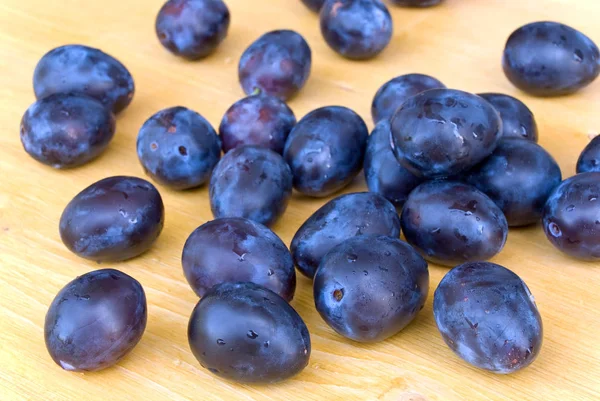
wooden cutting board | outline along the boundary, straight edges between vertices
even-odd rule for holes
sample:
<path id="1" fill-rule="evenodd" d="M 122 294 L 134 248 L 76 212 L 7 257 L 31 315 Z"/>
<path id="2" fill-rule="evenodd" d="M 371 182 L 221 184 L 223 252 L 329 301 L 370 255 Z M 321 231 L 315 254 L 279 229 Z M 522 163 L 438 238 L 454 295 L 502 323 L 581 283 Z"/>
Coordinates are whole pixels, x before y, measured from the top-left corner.
<path id="1" fill-rule="evenodd" d="M 134 151 L 138 128 L 153 113 L 168 106 L 183 105 L 198 111 L 217 127 L 225 110 L 243 95 L 237 80 L 237 62 L 242 51 L 264 31 L 281 28 L 295 29 L 304 35 L 313 49 L 313 72 L 305 89 L 289 103 L 299 118 L 316 107 L 337 104 L 353 108 L 372 126 L 369 103 L 378 87 L 393 76 L 413 72 L 429 73 L 452 87 L 474 92 L 499 91 L 520 97 L 535 113 L 540 129 L 540 143 L 558 159 L 565 177 L 572 176 L 577 157 L 591 136 L 600 132 L 600 80 L 574 96 L 554 99 L 531 98 L 512 87 L 502 73 L 500 61 L 505 40 L 512 31 L 523 24 L 538 20 L 557 20 L 576 27 L 600 43 L 600 4 L 594 0 L 449 0 L 441 6 L 420 11 L 391 7 L 395 25 L 394 41 L 380 57 L 366 62 L 351 62 L 338 57 L 322 41 L 317 18 L 297 0 L 227 0 L 233 17 L 229 37 L 214 55 L 200 63 L 185 62 L 167 53 L 159 44 L 154 34 L 154 19 L 162 0 L 2 0 L 0 7 L 0 249 L 0 400 L 14 400 L 355 400 L 417 401 L 429 400 L 600 400 L 600 266 L 567 258 L 548 243 L 540 227 L 511 230 L 505 250 L 493 260 L 519 273 L 534 293 L 545 324 L 545 342 L 538 360 L 528 369 L 510 376 L 493 375 L 468 366 L 447 348 L 437 330 L 432 317 L 431 298 L 416 320 L 400 334 L 382 343 L 364 346 L 339 337 L 323 322 L 314 309 L 310 281 L 300 276 L 296 298 L 292 303 L 305 320 L 312 334 L 313 352 L 309 366 L 295 379 L 275 386 L 245 386 L 222 381 L 201 368 L 188 349 L 186 334 L 187 321 L 197 299 L 183 277 L 180 261 L 182 246 L 193 229 L 212 218 L 206 188 L 182 193 L 160 188 L 166 205 L 166 225 L 159 240 L 149 253 L 123 264 L 102 266 L 77 258 L 62 245 L 58 233 L 58 221 L 63 208 L 76 193 L 101 177 L 122 174 L 144 176 Z M 68 43 L 80 43 L 100 48 L 120 59 L 132 72 L 138 89 L 131 107 L 118 118 L 117 134 L 105 154 L 91 164 L 71 171 L 55 171 L 32 160 L 21 148 L 18 131 L 21 115 L 34 100 L 31 75 L 39 58 L 51 48 Z M 48 356 L 43 339 L 43 324 L 48 305 L 64 284 L 87 271 L 110 266 L 136 277 L 145 287 L 149 303 L 149 325 L 139 346 L 117 366 L 99 373 L 79 374 L 62 371 Z M 298 226 L 325 201 L 294 196 L 286 214 L 274 229 L 288 245 Z M 431 294 L 447 269 L 431 265 Z M 365 190 L 362 175 L 346 192 Z"/>

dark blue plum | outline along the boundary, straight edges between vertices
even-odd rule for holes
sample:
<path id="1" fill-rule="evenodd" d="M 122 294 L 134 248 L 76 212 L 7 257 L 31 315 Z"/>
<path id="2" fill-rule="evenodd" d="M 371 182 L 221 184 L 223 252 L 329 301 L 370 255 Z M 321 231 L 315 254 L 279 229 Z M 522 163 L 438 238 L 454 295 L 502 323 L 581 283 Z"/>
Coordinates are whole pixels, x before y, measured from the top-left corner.
<path id="1" fill-rule="evenodd" d="M 390 0 L 393 4 L 405 7 L 427 7 L 434 6 L 439 4 L 444 0 Z"/>
<path id="2" fill-rule="evenodd" d="M 588 144 L 582 152 L 578 160 L 577 165 L 577 173 L 592 172 L 600 172 L 600 136 L 597 136 Z"/>
<path id="3" fill-rule="evenodd" d="M 227 5 L 221 0 L 169 0 L 163 5 L 156 18 L 155 27 L 156 33 L 162 45 L 174 54 L 190 60 L 197 60 L 205 57 L 213 53 L 220 43 L 224 40 L 227 35 L 230 23 L 230 15 Z"/>
<path id="4" fill-rule="evenodd" d="M 468 183 L 476 187 L 490 197 L 503 212 L 510 226 L 523 226 L 540 222 L 545 204 L 552 191 L 562 182 L 561 170 L 554 158 L 540 146 L 527 140 L 511 138 L 501 140 L 494 153 L 469 173 L 466 179 Z"/>
<path id="5" fill-rule="evenodd" d="M 303 3 L 310 9 L 315 12 L 319 12 L 325 2 L 325 0 L 302 0 Z"/>
<path id="6" fill-rule="evenodd" d="M 538 142 L 538 128 L 533 114 L 529 108 L 521 101 L 509 95 L 494 93 L 484 93 L 479 95 L 494 106 L 496 110 L 500 115 L 503 126 L 502 138 L 517 138 L 526 139 L 534 142 Z"/>
<path id="7" fill-rule="evenodd" d="M 282 298 L 270 290 L 252 283 L 223 283 L 215 286 L 198 302 L 190 318 L 188 329 L 188 337 L 190 348 L 200 364 L 212 373 L 225 379 L 245 383 L 273 383 L 288 379 L 302 371 L 308 364 L 311 351 L 311 344 L 309 332 L 303 320 L 293 308 Z"/>
<path id="8" fill-rule="evenodd" d="M 520 277 L 511 271 L 499 265 L 487 262 L 474 262 L 457 266 L 445 275 L 435 292 L 433 307 L 436 324 L 446 344 L 461 358 L 472 365 L 495 373 L 506 374 L 513 373 L 530 365 L 536 358 L 541 350 L 543 339 L 543 327 L 541 317 L 530 290 Z"/>
<path id="9" fill-rule="evenodd" d="M 195 230 L 186 241 L 182 256 L 182 264 L 187 281 L 198 296 L 203 297 L 212 286 L 225 282 L 253 282 L 274 292 L 289 302 L 293 299 L 296 286 L 296 275 L 293 260 L 289 250 L 279 237 L 265 226 L 247 219 L 239 218 L 221 218 L 204 224 Z"/>
<path id="10" fill-rule="evenodd" d="M 491 199 L 474 187 L 461 183 L 449 181 L 431 181 L 421 185 L 412 192 L 404 206 L 401 217 L 401 227 L 407 241 L 429 260 L 435 263 L 450 266 L 472 261 L 486 260 L 498 254 L 504 247 L 508 232 L 507 220 L 499 208 Z"/>
<path id="11" fill-rule="evenodd" d="M 396 238 L 374 235 L 367 235 L 350 238 L 332 249 L 322 260 L 314 278 L 314 296 L 316 309 L 329 326 L 342 336 L 361 342 L 375 342 L 382 341 L 398 333 L 412 321 L 423 307 L 429 291 L 429 273 L 427 263 L 410 245 Z"/>
<path id="12" fill-rule="evenodd" d="M 368 134 L 368 129 L 360 116 L 348 108 L 336 106 L 329 106 L 312 111 L 299 121 L 288 137 L 284 150 L 284 158 L 291 167 L 294 177 L 294 188 L 303 194 L 316 197 L 324 197 L 332 194 L 347 186 L 358 174 L 362 168 Z"/>
<path id="13" fill-rule="evenodd" d="M 219 128 L 219 132 L 222 143 L 222 148 L 225 153 L 234 148 L 245 145 L 253 145 L 265 147 L 282 154 L 287 137 L 296 123 L 296 118 L 293 112 L 286 103 L 273 96 L 263 95 L 255 95 L 244 98 L 233 104 L 224 115 Z"/>
<path id="14" fill-rule="evenodd" d="M 83 165 L 99 156 L 107 147 L 115 132 L 115 119 L 111 112 L 101 103 L 95 99 L 84 95 L 54 94 L 37 101 L 26 112 L 21 120 L 20 133 L 21 141 L 26 152 L 37 161 L 56 168 L 70 168 Z"/>
<path id="15" fill-rule="evenodd" d="M 297 32 L 289 30 L 278 30 L 264 34 L 249 46 L 242 55 L 239 64 L 239 80 L 244 91 L 248 95 L 261 93 L 277 97 L 282 100 L 286 100 L 294 96 L 305 84 L 309 77 L 312 63 L 312 52 L 306 40 Z"/>
<path id="16" fill-rule="evenodd" d="M 117 270 L 106 269 L 91 272 L 78 277 L 66 285 L 55 297 L 46 315 L 44 330 L 46 346 L 53 360 L 65 370 L 81 372 L 101 370 L 116 364 L 136 346 L 145 331 L 147 319 L 147 305 L 144 290 L 137 280 Z"/>
<path id="17" fill-rule="evenodd" d="M 133 98 L 135 90 L 133 78 L 125 66 L 113 57 L 97 49 L 79 45 L 66 45 L 52 50 L 42 57 L 35 69 L 33 81 L 35 94 L 38 100 L 57 93 L 75 93 L 88 95 L 100 101 L 116 115 L 127 107 Z"/>
<path id="18" fill-rule="evenodd" d="M 137 140 L 137 154 L 145 172 L 154 180 L 163 185 L 179 190 L 183 190 L 200 186 L 208 180 L 213 169 L 219 160 L 221 153 L 221 144 L 216 132 L 207 120 L 199 114 L 184 107 L 173 107 L 159 112 L 148 119 L 140 129 Z"/>
<path id="19" fill-rule="evenodd" d="M 375 128 L 368 140 L 364 163 L 364 172 L 369 191 L 379 193 L 399 208 L 403 206 L 411 191 L 421 183 L 422 179 L 417 177 L 399 164 L 392 151 L 390 142 L 391 138 L 391 134 L 390 125 L 388 120 L 382 120 Z"/>
<path id="20" fill-rule="evenodd" d="M 546 235 L 552 244 L 561 251 L 575 258 L 591 261 L 600 261 L 600 172 L 585 172 L 572 177 L 562 182 L 549 197 L 543 213 L 543 224 Z"/>
<path id="21" fill-rule="evenodd" d="M 243 217 L 268 226 L 272 225 L 285 211 L 292 193 L 292 173 L 289 167 L 280 155 L 268 149 L 254 146 L 243 146 L 230 151 L 222 158 L 213 171 L 210 183 L 210 200 L 212 212 L 215 218 L 230 217 Z"/>
<path id="22" fill-rule="evenodd" d="M 406 74 L 392 79 L 381 86 L 375 95 L 372 103 L 371 110 L 372 117 L 375 124 L 383 120 L 389 120 L 400 106 L 409 98 L 427 90 L 442 88 L 446 86 L 438 80 L 430 76 L 422 74 Z"/>
<path id="23" fill-rule="evenodd" d="M 375 234 L 398 238 L 400 234 L 400 220 L 393 204 L 377 193 L 366 192 L 342 195 L 328 202 L 314 213 L 297 231 L 291 243 L 291 250 L 294 261 L 300 272 L 307 277 L 313 278 L 317 269 L 323 258 L 334 247 L 348 239 L 359 235 Z"/>
<path id="24" fill-rule="evenodd" d="M 118 176 L 103 179 L 91 185 L 75 196 L 62 213 L 60 221 L 60 237 L 69 250 L 81 257 L 100 262 L 114 262 L 126 260 L 142 254 L 150 248 L 161 232 L 164 224 L 164 206 L 160 194 L 152 184 L 142 179 L 134 177 Z"/>
<path id="25" fill-rule="evenodd" d="M 539 96 L 558 96 L 571 94 L 588 85 L 597 78 L 600 73 L 600 51 L 595 43 L 582 33 L 564 24 L 553 22 L 534 22 L 517 29 L 508 39 L 504 52 L 503 61 L 503 69 L 508 79 L 518 88 L 532 95 Z"/>
<path id="26" fill-rule="evenodd" d="M 327 44 L 335 51 L 346 58 L 359 60 L 373 58 L 384 50 L 391 40 L 393 32 L 393 24 L 391 16 L 385 4 L 379 0 L 327 0 L 323 5 L 320 12 L 320 22 L 321 32 Z"/>
<path id="27" fill-rule="evenodd" d="M 502 135 L 502 123 L 499 115 L 490 103 L 478 96 L 465 92 L 449 89 L 433 89 L 419 94 L 406 101 L 397 111 L 391 121 L 392 139 L 393 150 L 400 164 L 417 176 L 428 178 L 438 178 L 456 176 L 480 162 L 492 153 Z"/>

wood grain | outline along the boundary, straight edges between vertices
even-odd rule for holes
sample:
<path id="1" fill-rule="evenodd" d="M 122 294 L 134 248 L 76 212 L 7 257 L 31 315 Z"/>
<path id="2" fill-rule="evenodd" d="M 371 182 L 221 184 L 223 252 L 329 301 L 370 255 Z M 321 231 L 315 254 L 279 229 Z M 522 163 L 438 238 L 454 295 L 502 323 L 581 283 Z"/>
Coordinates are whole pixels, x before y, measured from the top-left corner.
<path id="1" fill-rule="evenodd" d="M 188 349 L 186 334 L 187 320 L 197 299 L 184 280 L 180 264 L 181 249 L 190 231 L 211 218 L 206 188 L 180 194 L 161 188 L 168 212 L 165 228 L 155 247 L 142 257 L 114 266 L 137 278 L 145 287 L 149 303 L 149 320 L 146 334 L 135 350 L 116 367 L 96 374 L 68 374 L 57 367 L 46 352 L 43 339 L 43 322 L 47 307 L 59 289 L 76 276 L 99 267 L 75 256 L 62 245 L 56 226 L 66 203 L 85 186 L 106 176 L 120 174 L 144 176 L 135 154 L 135 135 L 147 117 L 162 108 L 179 104 L 195 109 L 217 126 L 227 107 L 243 95 L 237 81 L 237 61 L 244 48 L 267 29 L 289 28 L 301 31 L 313 48 L 314 68 L 307 87 L 290 103 L 298 117 L 319 106 L 337 104 L 353 108 L 370 123 L 370 102 L 377 88 L 390 77 L 411 72 L 428 73 L 453 87 L 475 92 L 500 91 L 520 97 L 537 115 L 542 145 L 558 159 L 566 178 L 573 174 L 577 156 L 592 134 L 600 132 L 600 80 L 578 94 L 560 99 L 534 99 L 512 88 L 501 72 L 500 59 L 505 39 L 517 26 L 536 20 L 557 20 L 576 27 L 600 42 L 599 5 L 595 0 L 449 0 L 442 6 L 425 10 L 391 9 L 395 24 L 394 41 L 379 58 L 365 63 L 342 60 L 327 48 L 319 33 L 317 19 L 296 0 L 227 0 L 233 16 L 229 37 L 212 57 L 197 63 L 185 62 L 170 55 L 158 44 L 153 30 L 154 18 L 163 0 L 64 0 L 59 2 L 36 0 L 3 0 L 0 4 L 0 264 L 0 400 L 293 400 L 518 400 L 600 400 L 600 267 L 571 260 L 552 248 L 539 227 L 512 230 L 505 251 L 493 260 L 516 271 L 531 286 L 545 322 L 545 341 L 540 357 L 530 368 L 510 376 L 498 376 L 471 368 L 451 353 L 435 329 L 430 300 L 414 323 L 390 340 L 374 345 L 359 345 L 343 339 L 326 326 L 314 310 L 310 281 L 300 278 L 294 305 L 311 329 L 314 350 L 309 367 L 292 381 L 269 387 L 242 386 L 219 380 L 201 368 Z M 31 82 L 34 65 L 48 49 L 68 43 L 81 43 L 104 49 L 127 65 L 136 79 L 137 92 L 130 108 L 118 118 L 117 135 L 104 155 L 90 165 L 70 171 L 56 171 L 38 164 L 26 155 L 19 142 L 18 127 L 23 112 L 34 100 Z M 287 244 L 300 224 L 325 201 L 295 197 L 283 219 L 274 228 Z M 431 265 L 432 291 L 447 269 Z M 347 191 L 365 190 L 361 177 Z"/>

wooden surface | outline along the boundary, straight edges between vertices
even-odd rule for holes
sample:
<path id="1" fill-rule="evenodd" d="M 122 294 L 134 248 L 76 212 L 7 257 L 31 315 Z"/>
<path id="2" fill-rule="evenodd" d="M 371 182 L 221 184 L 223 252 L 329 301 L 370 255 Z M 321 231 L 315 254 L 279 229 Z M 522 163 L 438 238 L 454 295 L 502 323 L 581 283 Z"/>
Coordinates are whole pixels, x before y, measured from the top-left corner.
<path id="1" fill-rule="evenodd" d="M 493 260 L 515 271 L 526 281 L 535 296 L 544 321 L 545 339 L 540 357 L 530 368 L 510 376 L 494 375 L 472 368 L 455 356 L 442 341 L 432 318 L 431 293 L 447 269 L 431 266 L 432 286 L 426 307 L 409 327 L 392 339 L 376 345 L 360 345 L 343 339 L 326 326 L 314 309 L 310 281 L 300 277 L 293 305 L 306 321 L 312 335 L 313 353 L 308 369 L 289 382 L 267 387 L 242 386 L 222 381 L 201 368 L 188 349 L 186 334 L 187 320 L 197 299 L 184 280 L 179 259 L 184 241 L 192 230 L 211 218 L 206 187 L 182 194 L 160 188 L 166 205 L 166 226 L 153 250 L 132 261 L 112 266 L 137 278 L 145 288 L 150 305 L 147 331 L 137 348 L 116 367 L 94 374 L 67 373 L 54 364 L 46 351 L 42 334 L 45 311 L 59 289 L 78 275 L 102 267 L 72 255 L 59 240 L 58 221 L 63 208 L 76 193 L 99 178 L 120 174 L 144 176 L 135 153 L 135 138 L 140 125 L 153 113 L 168 106 L 185 105 L 200 112 L 217 127 L 227 107 L 243 95 L 237 80 L 237 61 L 244 48 L 262 33 L 275 28 L 295 28 L 307 38 L 313 50 L 313 73 L 305 89 L 290 104 L 299 118 L 318 106 L 337 104 L 354 108 L 372 127 L 369 104 L 378 86 L 394 76 L 415 71 L 434 75 L 449 86 L 475 92 L 498 91 L 518 96 L 534 110 L 540 129 L 540 143 L 558 159 L 565 177 L 572 176 L 578 154 L 593 133 L 600 131 L 600 80 L 575 96 L 557 99 L 534 99 L 514 89 L 502 74 L 500 62 L 504 41 L 517 26 L 536 20 L 557 20 L 574 26 L 600 42 L 599 5 L 595 0 L 450 0 L 443 6 L 425 10 L 391 9 L 395 24 L 394 41 L 380 57 L 368 62 L 344 61 L 327 48 L 320 35 L 316 16 L 304 9 L 299 0 L 227 0 L 233 17 L 229 37 L 212 57 L 197 63 L 185 62 L 166 53 L 154 35 L 154 18 L 162 0 L 4 0 L 0 1 L 0 257 L 0 399 L 63 400 L 387 400 L 600 400 L 600 266 L 578 262 L 562 255 L 547 242 L 539 226 L 511 231 L 505 251 Z M 120 59 L 132 72 L 138 89 L 131 107 L 118 118 L 117 134 L 104 155 L 90 165 L 70 171 L 56 171 L 34 162 L 21 148 L 18 131 L 21 115 L 34 100 L 31 80 L 36 61 L 50 48 L 68 43 L 81 43 L 100 48 Z M 295 196 L 284 218 L 273 228 L 288 245 L 296 229 L 325 200 L 305 200 Z M 347 191 L 364 190 L 362 176 Z"/>

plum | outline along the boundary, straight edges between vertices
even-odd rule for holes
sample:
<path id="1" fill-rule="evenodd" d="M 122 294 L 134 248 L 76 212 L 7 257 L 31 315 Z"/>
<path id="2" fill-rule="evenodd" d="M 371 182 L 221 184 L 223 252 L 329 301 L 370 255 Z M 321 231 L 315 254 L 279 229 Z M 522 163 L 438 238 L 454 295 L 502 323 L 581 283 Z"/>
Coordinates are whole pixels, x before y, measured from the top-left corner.
<path id="1" fill-rule="evenodd" d="M 479 95 L 494 106 L 500 115 L 503 124 L 503 129 L 502 138 L 511 138 L 513 137 L 530 140 L 534 142 L 538 142 L 538 131 L 536 121 L 534 116 L 530 109 L 520 100 L 508 95 L 495 93 L 484 93 Z"/>
<path id="2" fill-rule="evenodd" d="M 132 350 L 140 340 L 145 330 L 147 319 L 147 305 L 144 290 L 138 281 L 122 272 L 112 269 L 105 269 L 90 272 L 79 277 L 67 284 L 56 296 L 50 306 L 45 319 L 44 332 L 47 349 L 54 361 L 65 370 L 82 372 L 89 371 L 97 371 L 114 365 Z"/>
<path id="3" fill-rule="evenodd" d="M 34 159 L 44 164 L 60 169 L 81 166 L 96 158 L 107 148 L 115 133 L 115 119 L 111 112 L 99 101 L 86 95 L 54 94 L 39 100 L 29 107 L 21 120 L 20 137 L 25 151 Z"/>
<path id="4" fill-rule="evenodd" d="M 391 120 L 392 144 L 396 157 L 401 164 L 415 175 L 427 178 L 439 178 L 455 176 L 469 169 L 484 159 L 492 153 L 502 135 L 502 123 L 499 115 L 490 103 L 478 96 L 469 93 L 451 89 L 433 89 L 421 93 L 409 99 L 400 107 Z"/>
<path id="5" fill-rule="evenodd" d="M 188 282 L 197 295 L 201 297 L 214 285 L 224 282 L 252 282 L 273 291 L 289 302 L 293 298 L 296 285 L 296 275 L 292 257 L 287 247 L 275 233 L 265 226 L 245 218 L 223 218 L 208 222 L 197 228 L 188 238 L 183 249 L 182 262 L 184 273 Z"/>
<path id="6" fill-rule="evenodd" d="M 468 183 L 476 187 L 490 197 L 503 212 L 510 226 L 522 226 L 537 223 L 541 220 L 543 210 L 547 200 L 552 192 L 562 181 L 562 176 L 560 168 L 554 158 L 540 146 L 533 142 L 527 140 L 515 138 L 501 139 L 494 153 L 467 175 L 466 179 Z"/>
<path id="7" fill-rule="evenodd" d="M 584 149 L 581 154 L 577 162 L 577 173 L 592 172 L 600 172 L 600 136 L 596 136 Z"/>
<path id="8" fill-rule="evenodd" d="M 295 31 L 287 30 L 275 30 L 261 36 L 245 50 L 240 59 L 238 70 L 239 80 L 244 91 L 248 95 L 261 93 L 277 97 L 282 100 L 286 100 L 294 96 L 306 83 L 310 74 L 312 62 L 312 55 L 310 47 L 304 38 Z"/>
<path id="9" fill-rule="evenodd" d="M 547 237 L 554 246 L 566 254 L 579 259 L 591 261 L 600 261 L 600 172 L 585 172 L 572 177 L 562 182 L 549 197 L 543 212 L 543 226 Z"/>
<path id="10" fill-rule="evenodd" d="M 436 324 L 446 344 L 460 357 L 471 365 L 496 373 L 506 374 L 515 372 L 528 366 L 535 360 L 541 350 L 543 338 L 543 329 L 542 320 L 530 290 L 519 276 L 502 266 L 487 262 L 472 262 L 455 267 L 446 274 L 435 291 L 433 307 Z"/>
<path id="11" fill-rule="evenodd" d="M 213 286 L 197 304 L 190 318 L 188 330 L 189 345 L 194 355 L 201 365 L 214 374 L 233 381 L 245 383 L 273 383 L 287 379 L 301 372 L 308 364 L 311 351 L 311 344 L 309 332 L 303 320 L 293 308 L 282 298 L 270 290 L 255 284 L 247 283 L 224 283 Z"/>
<path id="12" fill-rule="evenodd" d="M 322 259 L 314 278 L 314 296 L 316 309 L 327 323 L 338 333 L 353 340 L 361 342 L 376 342 L 384 340 L 398 333 L 412 321 L 423 307 L 429 291 L 429 275 L 427 263 L 410 245 L 396 238 L 376 235 L 364 235 L 350 238 L 335 247 Z"/>
<path id="13" fill-rule="evenodd" d="M 521 27 L 511 34 L 507 41 L 502 62 L 504 72 L 510 82 L 520 89 L 534 96 L 558 96 L 571 94 L 588 85 L 596 79 L 600 73 L 600 51 L 596 44 L 588 37 L 582 33 L 566 25 L 555 22 L 534 22 Z"/>
<path id="14" fill-rule="evenodd" d="M 346 240 L 355 236 L 370 234 L 384 235 L 396 238 L 400 236 L 400 221 L 394 205 L 378 194 L 365 192 L 348 194 L 332 199 L 310 216 L 298 230 L 293 238 L 291 245 L 291 250 L 294 261 L 299 271 L 307 277 L 312 279 L 322 259 L 332 248 Z"/>
<path id="15" fill-rule="evenodd" d="M 284 158 L 291 168 L 294 178 L 293 182 L 294 188 L 303 194 L 315 197 L 324 197 L 332 194 L 347 186 L 360 171 L 363 165 L 363 161 L 368 134 L 368 129 L 360 116 L 348 108 L 337 106 L 329 106 L 314 110 L 301 119 L 289 135 L 284 150 Z"/>
<path id="16" fill-rule="evenodd" d="M 212 173 L 209 192 L 211 208 L 215 218 L 228 217 L 244 217 L 265 225 L 269 226 L 282 216 L 287 207 L 292 191 L 292 172 L 280 154 L 265 148 L 254 146 L 242 146 L 227 153 L 216 166 Z"/>
<path id="17" fill-rule="evenodd" d="M 164 206 L 160 194 L 152 184 L 138 177 L 116 176 L 103 179 L 91 185 L 76 195 L 66 207 L 60 219 L 60 236 L 66 247 L 80 257 L 101 262 L 116 262 L 136 257 L 149 249 L 162 231 L 164 220 Z"/>
<path id="18" fill-rule="evenodd" d="M 166 109 L 155 114 L 144 123 L 139 132 L 137 140 L 137 153 L 144 170 L 152 179 L 161 184 L 177 190 L 184 190 L 200 186 L 208 180 L 213 169 L 219 160 L 221 152 L 221 144 L 215 130 L 207 120 L 195 111 L 180 106 Z"/>
<path id="19" fill-rule="evenodd" d="M 461 263 L 489 259 L 501 251 L 505 244 L 508 232 L 507 220 L 502 212 L 492 200 L 473 186 L 451 181 L 431 181 L 420 185 L 410 195 L 404 206 L 401 217 L 401 227 L 407 241 L 417 249 L 428 260 L 439 264 L 452 266 Z"/>
<path id="20" fill-rule="evenodd" d="M 125 109 L 130 103 L 133 98 L 135 90 L 133 77 L 126 67 L 116 59 L 98 49 L 80 45 L 67 45 L 53 49 L 41 58 L 35 69 L 33 81 L 35 94 L 38 100 L 53 94 L 59 93 L 84 94 L 95 98 L 103 103 L 108 109 L 117 114 Z"/>
<path id="21" fill-rule="evenodd" d="M 326 0 L 302 0 L 303 3 L 311 10 L 315 12 L 319 12 L 323 5 L 325 1 Z"/>

